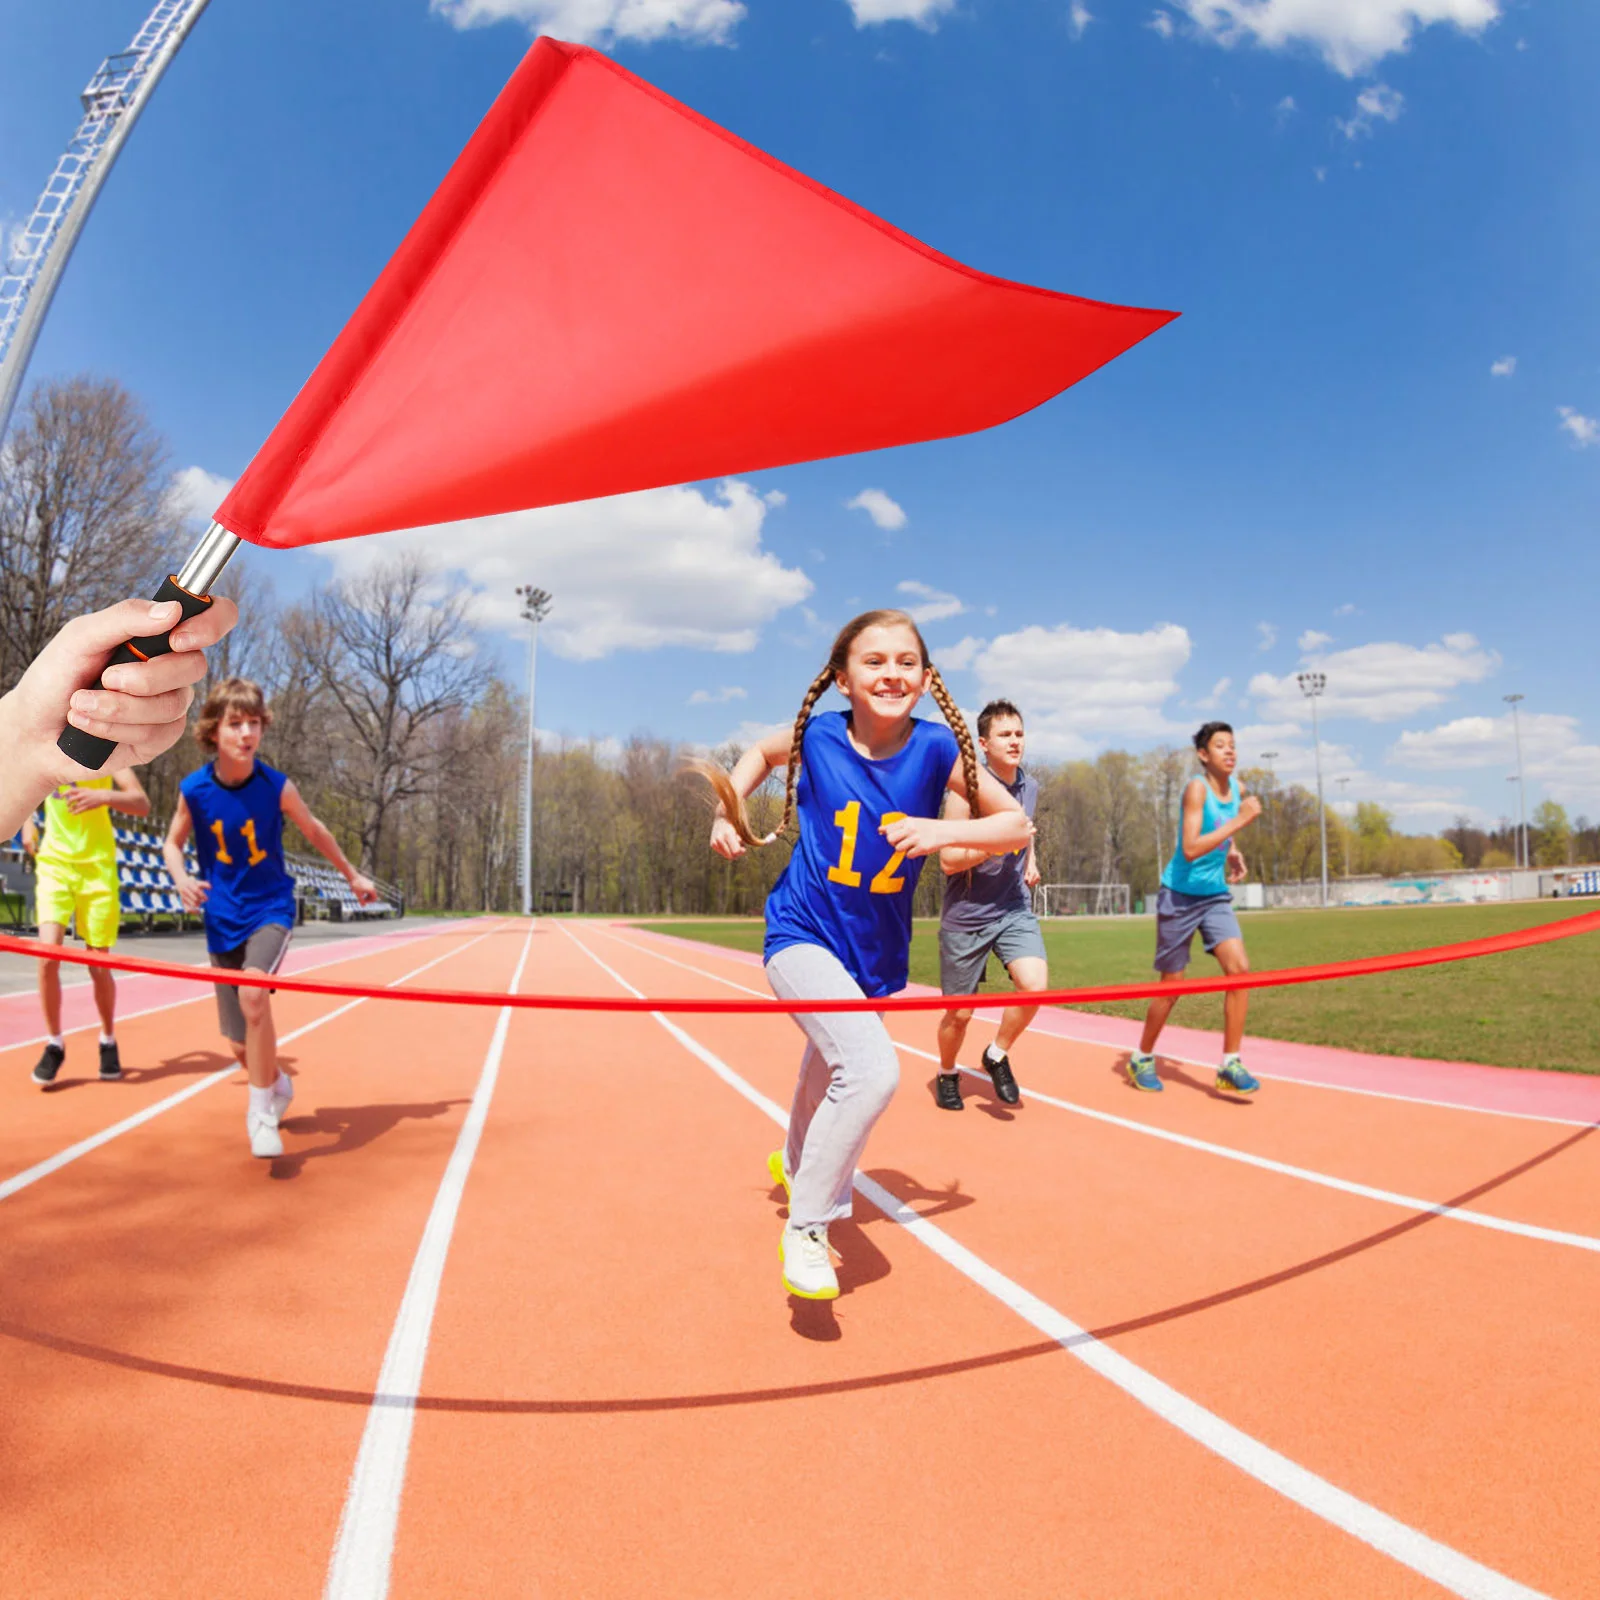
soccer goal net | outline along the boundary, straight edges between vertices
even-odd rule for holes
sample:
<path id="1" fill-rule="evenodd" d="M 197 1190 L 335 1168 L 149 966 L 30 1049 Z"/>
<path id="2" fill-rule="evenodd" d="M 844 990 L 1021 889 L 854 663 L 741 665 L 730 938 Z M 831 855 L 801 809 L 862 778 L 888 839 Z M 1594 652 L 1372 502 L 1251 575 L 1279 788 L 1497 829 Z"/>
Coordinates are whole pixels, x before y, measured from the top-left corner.
<path id="1" fill-rule="evenodd" d="M 1131 907 L 1130 887 L 1122 883 L 1090 883 L 1086 884 L 1041 884 L 1034 891 L 1035 913 L 1041 917 L 1052 917 L 1098 915 L 1129 915 Z"/>

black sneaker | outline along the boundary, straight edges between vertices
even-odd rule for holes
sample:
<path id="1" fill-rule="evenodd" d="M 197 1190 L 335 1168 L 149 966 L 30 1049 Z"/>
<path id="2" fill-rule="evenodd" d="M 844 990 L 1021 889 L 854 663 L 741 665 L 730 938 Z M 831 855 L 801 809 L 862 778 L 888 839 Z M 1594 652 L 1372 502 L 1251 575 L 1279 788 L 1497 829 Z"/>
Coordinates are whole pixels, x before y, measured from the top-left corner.
<path id="1" fill-rule="evenodd" d="M 936 1104 L 942 1109 L 961 1112 L 964 1108 L 960 1085 L 959 1073 L 951 1073 L 937 1072 L 936 1077 Z"/>
<path id="2" fill-rule="evenodd" d="M 120 1079 L 122 1075 L 119 1053 L 116 1041 L 109 1043 L 100 1043 L 99 1048 L 99 1079 L 108 1081 Z"/>
<path id="3" fill-rule="evenodd" d="M 1011 1069 L 1008 1056 L 1003 1052 L 991 1057 L 992 1047 L 986 1047 L 981 1058 L 981 1063 L 991 1079 L 998 1098 L 1006 1105 L 1017 1105 L 1020 1100 L 1020 1093 Z"/>
<path id="4" fill-rule="evenodd" d="M 65 1059 L 65 1047 L 47 1044 L 32 1074 L 33 1081 L 43 1086 L 49 1086 L 54 1082 L 58 1072 Z"/>

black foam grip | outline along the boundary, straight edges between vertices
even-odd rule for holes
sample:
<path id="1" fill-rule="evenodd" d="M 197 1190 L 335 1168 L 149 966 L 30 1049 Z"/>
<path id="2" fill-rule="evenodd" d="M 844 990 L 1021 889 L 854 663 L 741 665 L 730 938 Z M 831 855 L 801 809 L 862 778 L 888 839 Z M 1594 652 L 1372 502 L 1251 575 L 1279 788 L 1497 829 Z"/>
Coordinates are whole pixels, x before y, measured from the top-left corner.
<path id="1" fill-rule="evenodd" d="M 58 749 L 82 766 L 96 770 L 102 768 L 116 747 L 115 743 L 68 725 L 58 739 Z M 163 634 L 136 638 L 119 647 L 110 657 L 108 666 L 136 662 L 171 652 L 169 631 Z M 214 602 L 211 596 L 196 596 L 181 588 L 174 577 L 168 575 L 153 598 L 155 603 L 177 601 L 183 609 L 180 623 L 209 609 Z"/>

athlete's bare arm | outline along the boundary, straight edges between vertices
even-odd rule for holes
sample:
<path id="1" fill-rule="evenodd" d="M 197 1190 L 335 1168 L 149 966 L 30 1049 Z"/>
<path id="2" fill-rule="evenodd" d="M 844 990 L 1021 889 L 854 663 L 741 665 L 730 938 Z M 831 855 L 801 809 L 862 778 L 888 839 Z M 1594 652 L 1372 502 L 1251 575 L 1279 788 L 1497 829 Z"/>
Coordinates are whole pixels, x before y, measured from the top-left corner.
<path id="1" fill-rule="evenodd" d="M 186 912 L 199 912 L 203 907 L 209 888 L 208 881 L 190 876 L 185 862 L 184 847 L 192 836 L 193 828 L 192 817 L 185 800 L 180 793 L 162 849 L 163 857 Z"/>
<path id="2" fill-rule="evenodd" d="M 369 904 L 377 899 L 377 890 L 372 881 L 353 866 L 326 825 L 312 813 L 292 780 L 285 782 L 282 792 L 281 803 L 283 814 L 297 826 L 307 841 L 333 865 L 345 878 L 361 904 Z"/>

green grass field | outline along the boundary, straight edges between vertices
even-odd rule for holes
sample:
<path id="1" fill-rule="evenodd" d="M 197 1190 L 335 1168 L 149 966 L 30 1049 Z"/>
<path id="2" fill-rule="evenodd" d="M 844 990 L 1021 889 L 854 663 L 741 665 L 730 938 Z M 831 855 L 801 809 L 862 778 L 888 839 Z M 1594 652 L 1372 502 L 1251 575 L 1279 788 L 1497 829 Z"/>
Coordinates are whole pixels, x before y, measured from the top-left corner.
<path id="1" fill-rule="evenodd" d="M 1348 980 L 1261 990 L 1252 995 L 1248 1030 L 1257 1035 L 1396 1055 L 1600 1073 L 1600 932 L 1544 946 L 1442 966 Z M 1596 908 L 1592 903 L 1575 907 L 1553 903 L 1249 913 L 1240 918 L 1254 969 L 1262 971 L 1417 949 L 1520 929 Z M 1055 987 L 1144 981 L 1149 975 L 1154 943 L 1153 919 L 1084 919 L 1043 923 Z M 760 951 L 761 922 L 740 920 L 643 920 L 637 925 L 734 948 Z M 918 920 L 911 955 L 912 981 L 937 985 L 937 922 Z M 1186 999 L 1174 1013 L 1173 1023 L 1208 1029 L 1221 1028 L 1221 996 Z M 1143 1015 L 1143 1004 L 1087 1007 L 1117 1015 Z M 1192 975 L 1216 972 L 1196 942 Z M 1003 975 L 991 960 L 988 988 L 1004 987 Z"/>

